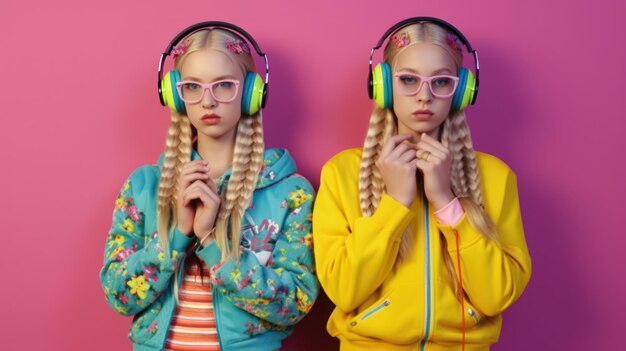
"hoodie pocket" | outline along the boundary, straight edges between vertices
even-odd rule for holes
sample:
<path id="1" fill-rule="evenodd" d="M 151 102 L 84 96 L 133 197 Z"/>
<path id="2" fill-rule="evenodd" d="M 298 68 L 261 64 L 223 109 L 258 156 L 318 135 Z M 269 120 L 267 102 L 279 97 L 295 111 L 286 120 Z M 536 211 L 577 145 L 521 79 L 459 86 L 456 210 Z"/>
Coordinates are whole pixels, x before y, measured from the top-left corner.
<path id="1" fill-rule="evenodd" d="M 368 311 L 360 318 L 360 320 L 364 320 L 370 317 L 376 313 L 380 311 L 384 308 L 389 306 L 390 305 L 390 301 L 389 299 L 385 299 L 384 301 Z"/>
<path id="2" fill-rule="evenodd" d="M 390 291 L 370 305 L 366 307 L 359 313 L 348 321 L 347 329 L 351 332 L 362 336 L 380 339 L 392 343 L 405 343 L 412 342 L 418 339 L 423 332 L 423 303 L 419 303 L 415 296 L 416 287 L 403 286 L 395 290 Z"/>

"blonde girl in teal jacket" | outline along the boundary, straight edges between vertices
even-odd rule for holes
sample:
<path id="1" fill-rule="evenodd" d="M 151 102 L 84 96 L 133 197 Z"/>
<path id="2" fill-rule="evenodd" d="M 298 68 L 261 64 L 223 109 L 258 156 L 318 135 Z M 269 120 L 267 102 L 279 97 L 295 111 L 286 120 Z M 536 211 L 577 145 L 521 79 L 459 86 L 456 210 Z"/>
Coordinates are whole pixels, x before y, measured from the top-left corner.
<path id="1" fill-rule="evenodd" d="M 134 316 L 129 335 L 135 350 L 158 350 L 174 348 L 168 335 L 179 303 L 179 290 L 186 265 L 196 262 L 208 268 L 208 280 L 201 283 L 211 294 L 218 345 L 201 349 L 242 350 L 276 350 L 313 305 L 318 293 L 312 250 L 311 217 L 314 193 L 308 181 L 296 173 L 295 163 L 287 151 L 282 149 L 264 150 L 261 109 L 264 104 L 266 86 L 254 69 L 249 42 L 257 53 L 265 57 L 254 40 L 240 28 L 224 22 L 205 22 L 190 27 L 175 38 L 162 57 L 161 66 L 167 55 L 175 57 L 175 70 L 169 72 L 159 81 L 159 94 L 163 103 L 171 108 L 171 122 L 164 152 L 157 165 L 146 165 L 135 170 L 124 184 L 115 204 L 112 226 L 106 241 L 103 267 L 100 278 L 108 303 L 121 314 Z"/>

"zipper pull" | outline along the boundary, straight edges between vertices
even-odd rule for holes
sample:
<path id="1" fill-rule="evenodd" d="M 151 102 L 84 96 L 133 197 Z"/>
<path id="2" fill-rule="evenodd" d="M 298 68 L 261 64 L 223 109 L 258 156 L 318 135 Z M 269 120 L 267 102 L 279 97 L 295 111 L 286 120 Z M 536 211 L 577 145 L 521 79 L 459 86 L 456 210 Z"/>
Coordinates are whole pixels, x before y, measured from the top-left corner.
<path id="1" fill-rule="evenodd" d="M 480 318 L 476 312 L 472 309 L 471 308 L 467 308 L 467 313 L 475 319 L 477 323 L 480 322 Z"/>

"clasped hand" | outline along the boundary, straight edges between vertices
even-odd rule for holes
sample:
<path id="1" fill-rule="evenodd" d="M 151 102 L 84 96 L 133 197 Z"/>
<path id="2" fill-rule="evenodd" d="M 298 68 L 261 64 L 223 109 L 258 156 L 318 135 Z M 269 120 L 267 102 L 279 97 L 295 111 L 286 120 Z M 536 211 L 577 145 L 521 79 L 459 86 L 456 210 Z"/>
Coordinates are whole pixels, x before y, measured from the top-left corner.
<path id="1" fill-rule="evenodd" d="M 209 169 L 207 161 L 201 160 L 193 160 L 184 165 L 179 179 L 177 213 L 177 221 L 179 230 L 184 234 L 189 236 L 193 233 L 198 239 L 204 239 L 211 231 L 215 224 L 217 214 L 219 210 L 221 201 L 216 184 L 209 176 Z M 205 246 L 210 240 L 203 240 Z"/>
<path id="2" fill-rule="evenodd" d="M 424 175 L 424 188 L 426 197 L 436 210 L 441 209 L 455 198 L 451 188 L 450 177 L 452 158 L 450 151 L 441 143 L 424 132 L 416 144 L 412 136 L 407 134 L 401 134 L 393 136 L 386 142 L 376 163 L 381 173 L 386 189 L 387 194 L 409 208 L 416 196 L 417 191 L 416 174 L 418 170 Z"/>

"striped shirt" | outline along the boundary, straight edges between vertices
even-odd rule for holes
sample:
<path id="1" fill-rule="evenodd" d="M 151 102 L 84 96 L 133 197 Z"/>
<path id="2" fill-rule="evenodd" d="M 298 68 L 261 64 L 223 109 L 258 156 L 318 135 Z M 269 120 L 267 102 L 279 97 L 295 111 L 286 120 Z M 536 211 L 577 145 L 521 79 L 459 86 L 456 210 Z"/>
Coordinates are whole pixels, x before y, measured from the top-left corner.
<path id="1" fill-rule="evenodd" d="M 209 282 L 209 269 L 200 259 L 190 259 L 186 261 L 182 284 L 179 290 L 179 303 L 174 313 L 165 346 L 165 350 L 180 351 L 216 351 L 220 350 L 212 299 L 211 286 Z M 202 270 L 198 267 L 202 264 Z"/>

